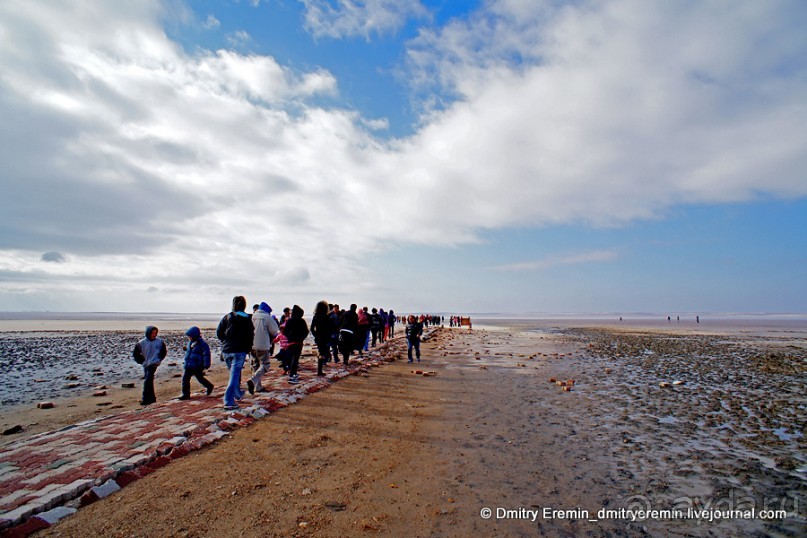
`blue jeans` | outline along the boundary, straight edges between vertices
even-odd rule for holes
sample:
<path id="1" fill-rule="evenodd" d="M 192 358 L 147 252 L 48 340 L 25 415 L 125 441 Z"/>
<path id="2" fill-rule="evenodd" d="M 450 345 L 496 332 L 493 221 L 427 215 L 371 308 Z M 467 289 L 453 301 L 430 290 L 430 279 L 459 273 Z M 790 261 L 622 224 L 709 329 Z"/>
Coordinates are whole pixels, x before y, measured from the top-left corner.
<path id="1" fill-rule="evenodd" d="M 412 353 L 412 349 L 414 346 L 416 353 L 416 357 L 419 362 L 421 357 L 420 348 L 420 338 L 413 338 L 411 339 L 407 339 L 408 345 L 408 361 L 411 362 L 413 361 Z"/>
<path id="2" fill-rule="evenodd" d="M 229 383 L 224 394 L 224 406 L 234 406 L 238 400 L 242 398 L 244 394 L 240 387 L 241 379 L 241 374 L 246 358 L 246 353 L 241 352 L 239 353 L 223 353 L 226 365 L 230 371 Z"/>

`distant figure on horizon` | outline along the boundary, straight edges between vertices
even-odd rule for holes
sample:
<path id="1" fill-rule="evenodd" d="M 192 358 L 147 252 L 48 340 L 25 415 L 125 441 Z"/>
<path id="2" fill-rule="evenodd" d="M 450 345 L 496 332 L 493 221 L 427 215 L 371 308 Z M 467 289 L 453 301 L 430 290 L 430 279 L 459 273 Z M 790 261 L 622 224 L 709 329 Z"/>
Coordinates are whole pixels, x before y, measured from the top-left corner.
<path id="1" fill-rule="evenodd" d="M 167 354 L 167 349 L 163 339 L 157 336 L 159 331 L 157 327 L 149 325 L 145 330 L 145 337 L 136 344 L 133 351 L 133 356 L 135 361 L 143 366 L 144 372 L 144 379 L 142 395 L 140 405 L 149 405 L 156 402 L 156 395 L 154 389 L 154 378 L 158 367 Z"/>
<path id="2" fill-rule="evenodd" d="M 696 323 L 699 323 L 699 316 L 696 316 Z"/>

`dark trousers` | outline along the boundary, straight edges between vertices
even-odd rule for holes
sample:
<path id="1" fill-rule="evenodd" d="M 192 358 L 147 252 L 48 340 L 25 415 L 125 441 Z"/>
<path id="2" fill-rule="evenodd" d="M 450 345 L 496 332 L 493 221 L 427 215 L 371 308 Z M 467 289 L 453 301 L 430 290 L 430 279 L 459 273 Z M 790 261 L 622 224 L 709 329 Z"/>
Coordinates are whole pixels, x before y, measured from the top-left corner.
<path id="1" fill-rule="evenodd" d="M 154 381 L 156 370 L 159 365 L 152 365 L 150 366 L 144 366 L 144 376 L 143 389 L 141 403 L 146 404 L 156 403 L 156 397 L 154 389 Z"/>
<path id="2" fill-rule="evenodd" d="M 379 334 L 379 329 L 371 329 L 372 339 L 371 343 L 372 347 L 375 347 Z M 381 341 L 383 342 L 383 338 Z"/>
<path id="3" fill-rule="evenodd" d="M 339 363 L 339 337 L 338 333 L 331 336 L 330 341 L 331 355 L 335 363 Z"/>
<path id="4" fill-rule="evenodd" d="M 204 367 L 198 367 L 194 368 L 185 368 L 182 379 L 182 397 L 190 397 L 190 381 L 192 377 L 195 377 L 199 383 L 209 390 L 213 388 L 213 384 L 204 376 Z"/>
<path id="5" fill-rule="evenodd" d="M 348 364 L 349 359 L 353 349 L 353 334 L 343 331 L 342 331 L 339 338 L 339 350 L 342 354 L 344 363 Z"/>
<path id="6" fill-rule="evenodd" d="M 303 346 L 302 344 L 291 344 L 287 349 L 291 356 L 290 358 L 289 375 L 292 376 L 297 375 L 299 361 L 301 354 Z"/>
<path id="7" fill-rule="evenodd" d="M 420 348 L 420 338 L 409 338 L 408 341 L 408 361 L 411 362 L 413 361 L 412 350 L 414 348 L 416 352 L 416 357 L 419 361 L 421 357 Z"/>

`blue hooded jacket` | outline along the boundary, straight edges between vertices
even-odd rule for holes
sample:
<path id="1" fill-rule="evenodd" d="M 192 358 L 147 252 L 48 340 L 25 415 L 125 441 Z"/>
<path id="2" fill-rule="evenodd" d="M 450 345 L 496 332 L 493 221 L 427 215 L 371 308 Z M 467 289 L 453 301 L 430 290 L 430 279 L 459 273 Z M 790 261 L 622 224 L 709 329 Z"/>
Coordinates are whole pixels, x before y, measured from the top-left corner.
<path id="1" fill-rule="evenodd" d="M 201 332 L 198 327 L 193 326 L 187 330 L 185 334 L 191 338 L 185 355 L 184 364 L 184 368 L 201 368 L 206 369 L 210 368 L 211 359 L 211 355 L 209 346 L 201 336 Z"/>

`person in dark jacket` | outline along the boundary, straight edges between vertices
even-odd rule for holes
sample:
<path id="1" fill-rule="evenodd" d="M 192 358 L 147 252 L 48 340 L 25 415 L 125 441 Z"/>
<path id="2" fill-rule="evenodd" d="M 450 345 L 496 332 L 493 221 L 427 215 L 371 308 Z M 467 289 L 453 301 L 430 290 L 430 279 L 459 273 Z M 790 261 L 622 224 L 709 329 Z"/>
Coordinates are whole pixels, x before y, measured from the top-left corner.
<path id="1" fill-rule="evenodd" d="M 244 312 L 247 304 L 246 299 L 242 296 L 235 296 L 233 300 L 232 311 L 223 317 L 217 328 L 217 337 L 222 343 L 221 349 L 223 358 L 230 372 L 229 382 L 224 394 L 224 408 L 228 410 L 238 409 L 237 402 L 245 395 L 240 386 L 241 382 L 241 373 L 247 355 L 253 347 L 254 333 L 254 327 L 250 316 Z"/>
<path id="2" fill-rule="evenodd" d="M 210 348 L 206 341 L 202 338 L 200 329 L 195 326 L 191 326 L 185 333 L 189 340 L 184 360 L 184 371 L 182 379 L 182 394 L 179 399 L 184 400 L 190 399 L 190 381 L 191 377 L 195 377 L 199 383 L 203 385 L 207 390 L 207 396 L 212 393 L 214 386 L 204 375 L 205 370 L 209 369 L 211 365 L 211 359 Z"/>
<path id="3" fill-rule="evenodd" d="M 300 356 L 302 352 L 304 342 L 309 334 L 309 329 L 307 324 L 303 317 L 304 313 L 303 309 L 297 305 L 293 305 L 290 317 L 285 323 L 284 333 L 289 343 L 287 349 L 290 353 L 289 383 L 294 384 L 299 383 L 299 378 L 297 374 Z"/>
<path id="4" fill-rule="evenodd" d="M 329 315 L 328 303 L 325 301 L 320 301 L 316 306 L 310 329 L 314 339 L 318 354 L 318 363 L 317 376 L 325 376 L 323 369 L 325 363 L 331 361 L 331 352 L 330 347 L 332 335 L 334 331 L 333 322 Z"/>
<path id="5" fill-rule="evenodd" d="M 334 304 L 329 315 L 331 321 L 332 331 L 330 344 L 331 354 L 335 363 L 339 363 L 339 330 L 341 326 L 342 316 L 343 315 L 338 304 Z"/>
<path id="6" fill-rule="evenodd" d="M 388 327 L 387 338 L 392 339 L 394 336 L 394 328 L 396 321 L 397 317 L 392 309 L 388 313 Z"/>
<path id="7" fill-rule="evenodd" d="M 157 368 L 161 363 L 167 354 L 167 349 L 163 339 L 157 336 L 159 331 L 156 326 L 147 326 L 145 330 L 145 337 L 136 344 L 133 351 L 133 356 L 135 361 L 143 366 L 144 372 L 144 381 L 141 401 L 139 405 L 149 405 L 156 402 L 156 395 L 154 389 L 154 380 Z"/>
<path id="8" fill-rule="evenodd" d="M 408 322 L 405 332 L 408 345 L 408 363 L 413 363 L 413 358 L 412 349 L 415 348 L 417 361 L 420 362 L 421 357 L 420 346 L 421 338 L 423 331 L 423 323 L 417 319 L 414 315 L 409 315 Z"/>
<path id="9" fill-rule="evenodd" d="M 382 337 L 381 342 L 383 342 L 383 335 L 384 334 L 380 333 L 382 326 L 382 318 L 377 308 L 373 307 L 369 316 L 371 337 L 371 346 L 375 347 L 380 335 Z"/>
<path id="10" fill-rule="evenodd" d="M 356 304 L 351 304 L 350 310 L 343 314 L 340 328 L 339 343 L 339 349 L 342 354 L 345 366 L 349 365 L 349 359 L 354 347 L 354 343 L 358 329 L 358 317 Z"/>

